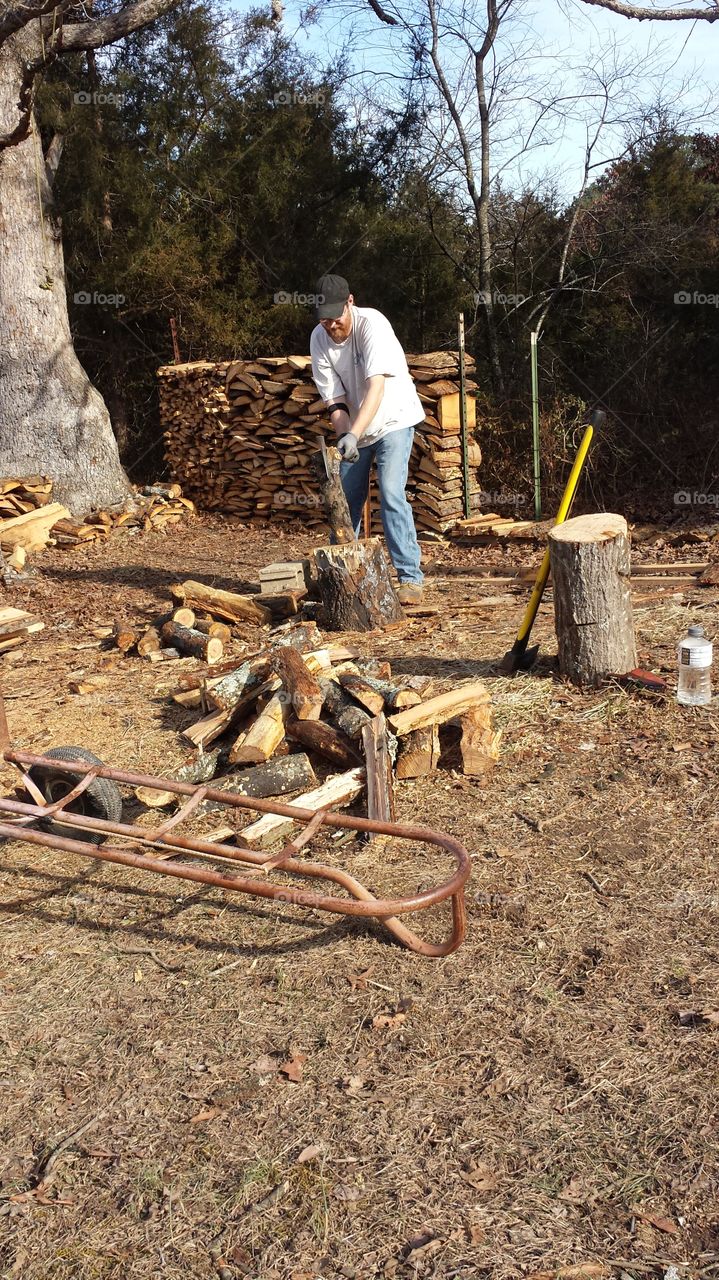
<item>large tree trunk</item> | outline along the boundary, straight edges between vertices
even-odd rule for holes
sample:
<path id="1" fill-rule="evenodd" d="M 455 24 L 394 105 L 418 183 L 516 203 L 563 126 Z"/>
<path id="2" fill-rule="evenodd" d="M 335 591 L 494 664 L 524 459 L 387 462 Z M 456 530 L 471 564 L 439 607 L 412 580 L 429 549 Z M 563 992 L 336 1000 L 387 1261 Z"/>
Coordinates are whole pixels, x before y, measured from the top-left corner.
<path id="1" fill-rule="evenodd" d="M 77 514 L 124 499 L 129 490 L 104 402 L 89 380 L 74 351 L 68 317 L 60 221 L 54 209 L 50 182 L 34 117 L 24 124 L 22 107 L 29 111 L 28 87 L 23 67 L 39 56 L 35 25 L 12 36 L 0 49 L 0 475 L 46 474 L 54 481 L 54 496 Z M 89 279 L 83 291 L 92 298 L 99 286 Z M 102 323 L 102 309 L 93 302 L 98 322 Z"/>

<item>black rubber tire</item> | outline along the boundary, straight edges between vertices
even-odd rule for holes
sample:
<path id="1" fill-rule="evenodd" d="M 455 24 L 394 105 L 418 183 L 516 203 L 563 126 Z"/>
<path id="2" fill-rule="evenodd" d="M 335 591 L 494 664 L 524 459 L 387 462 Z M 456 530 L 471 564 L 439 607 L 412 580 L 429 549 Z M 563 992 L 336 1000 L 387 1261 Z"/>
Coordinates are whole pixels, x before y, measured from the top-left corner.
<path id="1" fill-rule="evenodd" d="M 67 812 L 73 812 L 118 823 L 122 816 L 122 797 L 116 783 L 104 778 L 96 778 L 82 794 L 68 806 Z M 28 774 L 48 802 L 57 801 L 76 786 L 81 776 L 53 770 L 47 766 L 34 766 Z M 69 826 L 61 823 L 48 820 L 40 824 L 43 829 L 57 835 L 96 844 L 102 843 L 107 837 L 104 833 Z M 92 753 L 80 747 L 57 747 L 44 753 L 47 758 L 68 762 L 76 761 L 94 764 L 103 764 L 101 760 Z"/>

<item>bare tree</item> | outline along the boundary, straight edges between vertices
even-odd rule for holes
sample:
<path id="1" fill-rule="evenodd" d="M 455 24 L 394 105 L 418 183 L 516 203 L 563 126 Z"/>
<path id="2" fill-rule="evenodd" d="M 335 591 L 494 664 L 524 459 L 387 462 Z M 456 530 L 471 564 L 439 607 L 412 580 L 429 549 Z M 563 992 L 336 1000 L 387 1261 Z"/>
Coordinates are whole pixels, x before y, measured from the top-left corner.
<path id="1" fill-rule="evenodd" d="M 102 17 L 86 18 L 87 9 L 72 6 L 69 0 L 0 0 L 0 317 L 0 474 L 46 473 L 54 480 L 56 496 L 78 512 L 123 499 L 128 490 L 107 410 L 76 357 L 69 326 L 60 222 L 53 204 L 53 183 L 62 147 L 62 138 L 54 137 L 44 155 L 33 109 L 35 84 L 45 68 L 62 55 L 99 49 L 141 28 L 175 7 L 179 0 L 139 0 Z M 88 282 L 87 293 L 94 294 L 94 282 Z"/>

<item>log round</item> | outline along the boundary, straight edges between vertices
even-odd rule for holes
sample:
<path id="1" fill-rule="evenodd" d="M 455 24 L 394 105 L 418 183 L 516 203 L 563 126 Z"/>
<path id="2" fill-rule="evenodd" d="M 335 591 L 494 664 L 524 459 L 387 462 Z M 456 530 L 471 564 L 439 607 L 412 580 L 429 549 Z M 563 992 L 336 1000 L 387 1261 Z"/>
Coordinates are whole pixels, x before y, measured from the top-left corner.
<path id="1" fill-rule="evenodd" d="M 386 552 L 379 538 L 319 548 L 314 552 L 318 575 L 317 588 L 322 604 L 322 625 L 329 630 L 364 631 L 383 627 L 389 623 L 402 620 L 404 615 L 392 583 L 390 563 Z"/>
<path id="2" fill-rule="evenodd" d="M 560 671 L 578 685 L 595 685 L 607 674 L 623 674 L 637 667 L 637 661 L 630 587 L 630 541 L 626 520 L 618 514 L 599 513 L 574 518 L 554 527 L 549 534 L 550 556 Z"/>

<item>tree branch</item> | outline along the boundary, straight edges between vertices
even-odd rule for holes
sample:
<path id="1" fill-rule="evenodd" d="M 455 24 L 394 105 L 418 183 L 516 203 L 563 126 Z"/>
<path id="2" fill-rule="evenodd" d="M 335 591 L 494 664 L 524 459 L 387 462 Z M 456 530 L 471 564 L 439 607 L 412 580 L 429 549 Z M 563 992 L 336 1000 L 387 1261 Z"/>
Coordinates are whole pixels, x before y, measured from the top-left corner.
<path id="1" fill-rule="evenodd" d="M 640 20 L 654 20 L 665 21 L 688 20 L 705 20 L 709 22 L 719 21 L 719 7 L 711 0 L 710 7 L 704 8 L 682 9 L 677 8 L 665 9 L 658 9 L 646 8 L 630 3 L 625 3 L 620 0 L 582 0 L 583 3 L 606 9 L 625 17 Z"/>
<path id="2" fill-rule="evenodd" d="M 386 24 L 394 26 L 398 25 L 398 21 L 384 10 L 381 6 L 378 0 L 368 0 L 368 4 L 377 17 Z"/>
<path id="3" fill-rule="evenodd" d="M 136 2 L 113 14 L 86 22 L 67 25 L 62 29 L 61 47 L 63 51 L 88 50 L 110 44 L 143 27 L 176 7 L 178 0 L 136 0 Z"/>
<path id="4" fill-rule="evenodd" d="M 61 3 L 57 0 L 42 0 L 38 3 L 32 4 L 24 3 L 20 0 L 18 3 L 1 5 L 4 11 L 0 17 L 0 45 L 13 34 L 26 26 L 33 20 L 41 17 L 58 9 L 61 13 L 68 7 L 70 0 L 65 0 Z"/>

